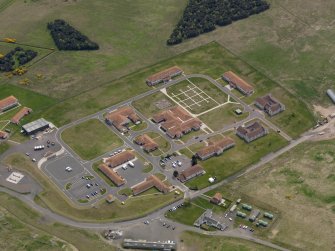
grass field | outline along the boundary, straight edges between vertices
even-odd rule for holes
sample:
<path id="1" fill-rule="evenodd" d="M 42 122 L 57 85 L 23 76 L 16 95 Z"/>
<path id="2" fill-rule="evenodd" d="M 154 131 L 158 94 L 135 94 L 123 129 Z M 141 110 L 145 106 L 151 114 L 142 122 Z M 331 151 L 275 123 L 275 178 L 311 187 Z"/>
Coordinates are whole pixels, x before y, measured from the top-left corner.
<path id="1" fill-rule="evenodd" d="M 326 141 L 322 142 L 311 142 L 300 145 L 293 150 L 285 154 L 266 165 L 256 172 L 250 173 L 244 177 L 225 187 L 225 189 L 234 192 L 238 191 L 252 199 L 268 204 L 280 211 L 280 217 L 277 223 L 272 228 L 270 232 L 263 233 L 262 236 L 287 247 L 294 250 L 332 250 L 334 246 L 334 241 L 333 234 L 335 230 L 334 211 L 335 213 L 334 173 L 333 166 L 335 162 L 335 144 L 331 141 Z"/>
<path id="2" fill-rule="evenodd" d="M 198 114 L 206 111 L 223 103 L 227 102 L 228 98 L 226 94 L 206 79 L 198 78 L 192 78 L 183 81 L 176 85 L 169 87 L 167 90 L 168 95 L 185 108 L 190 112 L 194 114 Z"/>
<path id="3" fill-rule="evenodd" d="M 245 240 L 225 237 L 217 237 L 199 234 L 194 232 L 186 231 L 180 236 L 180 240 L 184 240 L 180 244 L 180 249 L 187 251 L 227 251 L 269 251 L 273 249 Z"/>
<path id="4" fill-rule="evenodd" d="M 148 118 L 150 118 L 157 113 L 161 111 L 156 105 L 157 102 L 164 100 L 168 101 L 171 105 L 170 107 L 172 107 L 175 105 L 176 105 L 173 101 L 164 94 L 162 92 L 158 92 L 158 93 L 153 94 L 146 97 L 133 102 L 132 105 L 143 114 Z"/>
<path id="5" fill-rule="evenodd" d="M 79 250 L 88 251 L 97 248 L 100 250 L 116 250 L 113 246 L 105 242 L 95 233 L 93 233 L 57 223 L 51 222 L 47 220 L 25 204 L 19 200 L 6 194 L 1 192 L 0 195 L 0 200 L 1 208 L 4 208 L 8 211 L 5 214 L 6 218 L 0 219 L 1 225 L 0 230 L 1 234 L 0 238 L 1 242 L 0 243 L 1 250 L 68 250 Z M 4 243 L 6 247 L 1 247 Z"/>
<path id="6" fill-rule="evenodd" d="M 261 157 L 265 156 L 267 154 L 278 150 L 287 144 L 287 141 L 279 135 L 272 131 L 271 130 L 269 134 L 252 142 L 248 144 L 242 140 L 232 132 L 227 133 L 226 135 L 231 137 L 235 142 L 236 144 L 233 148 L 229 149 L 219 156 L 216 156 L 204 161 L 197 161 L 204 167 L 206 174 L 202 176 L 196 178 L 186 183 L 187 186 L 192 187 L 196 186 L 200 189 L 210 185 L 208 181 L 208 177 L 217 177 L 218 182 L 219 181 L 241 170 L 242 169 L 259 161 Z M 198 145 L 195 150 L 200 149 L 202 145 Z M 189 148 L 192 149 L 192 146 Z"/>
<path id="7" fill-rule="evenodd" d="M 115 134 L 110 130 L 103 123 L 96 119 L 92 119 L 64 130 L 62 134 L 62 138 L 66 144 L 68 144 L 82 159 L 89 160 L 99 156 L 106 152 L 110 151 L 122 145 L 122 140 Z"/>
<path id="8" fill-rule="evenodd" d="M 229 125 L 246 118 L 249 114 L 250 113 L 244 113 L 240 115 L 236 115 L 234 111 L 239 108 L 243 111 L 242 106 L 237 104 L 227 104 L 222 107 L 220 107 L 214 110 L 200 116 L 198 118 L 202 121 L 209 127 L 213 130 L 216 131 L 223 128 L 225 126 Z"/>
<path id="9" fill-rule="evenodd" d="M 22 155 L 18 154 L 10 155 L 3 161 L 7 164 L 11 165 L 19 170 L 25 171 L 34 177 L 42 187 L 43 191 L 35 197 L 35 202 L 41 205 L 49 208 L 56 213 L 78 221 L 97 222 L 101 222 L 117 220 L 122 220 L 134 218 L 142 216 L 154 211 L 163 206 L 171 203 L 184 197 L 182 192 L 177 196 L 172 192 L 165 195 L 150 195 L 142 197 L 128 199 L 126 205 L 121 205 L 121 201 L 116 201 L 110 205 L 103 200 L 95 204 L 95 208 L 82 206 L 78 207 L 72 204 L 66 196 L 52 183 L 46 175 L 35 167 L 29 159 Z"/>

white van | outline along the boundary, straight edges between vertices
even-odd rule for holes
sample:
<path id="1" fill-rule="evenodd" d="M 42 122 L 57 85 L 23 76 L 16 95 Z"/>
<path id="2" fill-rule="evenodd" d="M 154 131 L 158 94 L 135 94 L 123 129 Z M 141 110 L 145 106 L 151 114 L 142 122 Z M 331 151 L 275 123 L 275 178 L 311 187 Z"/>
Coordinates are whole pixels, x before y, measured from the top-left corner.
<path id="1" fill-rule="evenodd" d="M 128 164 L 130 167 L 134 167 L 134 163 L 130 161 L 129 160 Z"/>
<path id="2" fill-rule="evenodd" d="M 126 164 L 122 166 L 123 171 L 124 170 L 127 170 L 127 165 Z"/>

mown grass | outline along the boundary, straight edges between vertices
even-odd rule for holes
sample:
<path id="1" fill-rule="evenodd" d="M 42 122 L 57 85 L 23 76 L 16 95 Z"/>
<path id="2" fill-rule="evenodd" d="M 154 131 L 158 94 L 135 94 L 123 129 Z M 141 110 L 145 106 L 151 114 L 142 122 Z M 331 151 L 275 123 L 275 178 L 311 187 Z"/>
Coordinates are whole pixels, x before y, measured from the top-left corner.
<path id="1" fill-rule="evenodd" d="M 117 201 L 112 204 L 107 203 L 103 200 L 97 203 L 95 208 L 83 206 L 79 207 L 73 204 L 48 178 L 45 174 L 36 168 L 26 156 L 19 154 L 14 154 L 5 158 L 4 162 L 20 170 L 26 171 L 36 179 L 44 190 L 36 196 L 38 196 L 37 202 L 42 206 L 46 206 L 56 213 L 57 213 L 78 221 L 94 222 L 117 221 L 139 217 L 147 214 L 163 206 L 171 203 L 184 197 L 182 192 L 178 197 L 172 192 L 165 195 L 149 195 L 142 198 L 130 198 L 125 205 L 121 205 L 121 201 Z"/>
<path id="2" fill-rule="evenodd" d="M 64 130 L 62 133 L 62 138 L 66 144 L 70 146 L 80 157 L 86 160 L 89 160 L 99 156 L 106 152 L 110 151 L 122 145 L 122 140 L 115 134 L 110 130 L 103 123 L 96 119 L 92 119 Z"/>

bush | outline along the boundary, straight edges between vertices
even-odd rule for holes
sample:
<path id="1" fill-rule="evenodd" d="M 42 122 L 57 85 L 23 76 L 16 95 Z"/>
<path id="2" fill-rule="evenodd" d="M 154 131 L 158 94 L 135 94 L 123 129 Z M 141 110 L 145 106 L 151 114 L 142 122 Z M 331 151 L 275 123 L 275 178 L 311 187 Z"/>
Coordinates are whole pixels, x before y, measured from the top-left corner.
<path id="1" fill-rule="evenodd" d="M 82 34 L 77 30 L 63 20 L 56 20 L 53 22 L 48 23 L 47 27 L 50 31 L 52 37 L 56 45 L 59 50 L 98 50 L 99 48 L 98 44 L 94 42 L 93 42 L 86 36 Z"/>
<path id="2" fill-rule="evenodd" d="M 19 66 L 21 66 L 29 62 L 36 57 L 38 53 L 34 51 L 30 50 L 25 50 L 21 47 L 17 47 L 13 50 L 12 50 L 8 53 L 2 58 L 0 60 L 0 72 L 8 72 L 14 70 L 15 64 L 16 60 L 17 61 Z"/>
<path id="3" fill-rule="evenodd" d="M 185 39 L 195 37 L 203 33 L 213 31 L 216 27 L 216 25 L 223 26 L 231 24 L 234 21 L 249 17 L 250 15 L 257 14 L 268 9 L 270 4 L 263 0 L 190 0 L 185 10 L 181 19 L 175 28 L 167 41 L 167 45 L 172 45 L 181 43 Z"/>

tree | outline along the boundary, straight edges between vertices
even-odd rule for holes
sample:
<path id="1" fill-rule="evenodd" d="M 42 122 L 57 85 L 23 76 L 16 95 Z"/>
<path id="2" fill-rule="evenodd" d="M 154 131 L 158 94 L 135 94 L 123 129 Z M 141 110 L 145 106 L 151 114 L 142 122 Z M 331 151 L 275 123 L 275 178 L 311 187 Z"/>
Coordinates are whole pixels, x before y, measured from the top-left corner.
<path id="1" fill-rule="evenodd" d="M 197 158 L 194 154 L 192 157 L 191 164 L 192 162 L 192 166 L 193 166 L 197 164 Z"/>
<path id="2" fill-rule="evenodd" d="M 175 178 L 178 177 L 179 173 L 176 169 L 173 173 L 173 175 Z"/>

